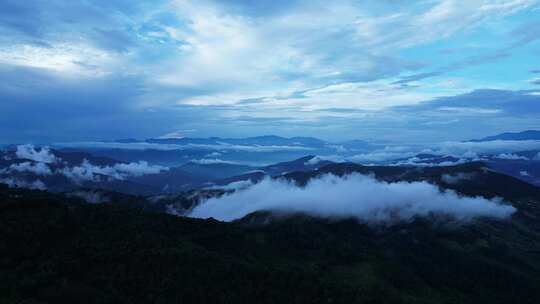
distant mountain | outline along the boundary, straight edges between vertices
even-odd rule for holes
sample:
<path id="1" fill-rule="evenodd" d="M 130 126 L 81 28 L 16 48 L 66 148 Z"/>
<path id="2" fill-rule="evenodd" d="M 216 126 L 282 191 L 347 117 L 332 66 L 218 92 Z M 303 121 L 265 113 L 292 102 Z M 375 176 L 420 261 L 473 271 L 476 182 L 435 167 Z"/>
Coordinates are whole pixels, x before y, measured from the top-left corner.
<path id="1" fill-rule="evenodd" d="M 370 150 L 378 146 L 369 142 L 361 140 L 348 140 L 350 141 L 341 142 L 337 144 L 342 146 L 346 149 L 360 151 L 365 151 Z"/>
<path id="2" fill-rule="evenodd" d="M 187 137 L 183 138 L 160 138 L 144 140 L 148 143 L 168 144 L 185 145 L 218 145 L 222 144 L 237 145 L 245 145 L 274 146 L 295 146 L 318 147 L 324 147 L 325 142 L 316 138 L 306 137 L 296 137 L 288 138 L 272 135 L 265 136 L 261 136 L 244 138 L 222 138 L 218 137 L 200 138 L 191 138 Z"/>
<path id="3" fill-rule="evenodd" d="M 307 171 L 314 170 L 323 166 L 333 163 L 333 162 L 326 160 L 319 159 L 317 156 L 310 155 L 291 161 L 283 162 L 259 168 L 263 171 L 272 176 L 280 175 L 291 172 L 303 171 Z"/>
<path id="4" fill-rule="evenodd" d="M 394 164 L 403 165 L 416 165 L 420 166 L 427 165 L 438 165 L 438 166 L 455 164 L 462 159 L 451 156 L 445 155 L 438 155 L 423 153 L 416 155 L 412 157 L 404 158 L 393 161 Z"/>
<path id="5" fill-rule="evenodd" d="M 482 142 L 498 140 L 513 140 L 517 141 L 530 140 L 540 140 L 540 131 L 534 130 L 528 130 L 526 131 L 514 133 L 503 133 L 498 135 L 486 137 L 481 139 L 471 140 L 471 142 Z"/>
<path id="6" fill-rule="evenodd" d="M 225 178 L 243 174 L 249 171 L 255 170 L 257 168 L 252 166 L 224 162 L 208 163 L 203 163 L 191 161 L 179 167 L 182 171 L 199 176 L 204 176 L 207 180 L 219 179 L 223 179 Z"/>
<path id="7" fill-rule="evenodd" d="M 365 166 L 352 163 L 336 163 L 328 165 L 313 171 L 288 173 L 282 177 L 293 180 L 302 187 L 311 179 L 329 173 L 340 176 L 356 173 L 375 176 L 379 180 L 389 182 L 408 181 L 406 182 L 424 181 L 438 185 L 442 188 L 451 189 L 468 196 L 500 197 L 513 202 L 526 209 L 532 208 L 538 212 L 537 205 L 531 206 L 528 200 L 534 200 L 540 202 L 540 188 L 511 176 L 500 173 L 490 169 L 485 162 L 472 162 L 463 164 L 451 166 L 419 167 L 410 166 L 406 167 L 394 166 Z M 448 180 L 448 176 L 457 178 Z M 534 224 L 540 226 L 540 222 Z"/>

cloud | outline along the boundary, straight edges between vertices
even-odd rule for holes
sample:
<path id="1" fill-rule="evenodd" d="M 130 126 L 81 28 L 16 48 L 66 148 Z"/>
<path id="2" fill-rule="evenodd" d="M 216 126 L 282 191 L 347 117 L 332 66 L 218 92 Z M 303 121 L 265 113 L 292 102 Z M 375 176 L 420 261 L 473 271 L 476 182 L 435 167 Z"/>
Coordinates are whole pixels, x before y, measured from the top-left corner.
<path id="1" fill-rule="evenodd" d="M 253 181 L 249 179 L 245 180 L 233 182 L 226 185 L 221 186 L 219 185 L 211 186 L 210 189 L 220 189 L 228 191 L 235 191 L 242 190 L 248 188 L 253 185 Z"/>
<path id="2" fill-rule="evenodd" d="M 129 177 L 136 177 L 148 174 L 155 174 L 170 169 L 167 167 L 156 165 L 149 165 L 146 161 L 142 161 L 129 163 L 119 163 L 112 166 L 98 166 L 91 164 L 86 158 L 81 165 L 72 167 L 66 167 L 57 171 L 76 182 L 88 181 L 101 182 L 101 176 L 109 177 L 118 180 L 123 180 Z"/>
<path id="3" fill-rule="evenodd" d="M 30 144 L 24 145 L 18 145 L 15 153 L 18 158 L 32 160 L 36 162 L 49 163 L 53 163 L 57 161 L 57 158 L 51 153 L 49 148 L 45 147 L 37 148 Z"/>
<path id="4" fill-rule="evenodd" d="M 379 149 L 371 152 L 353 155 L 354 156 L 348 156 L 347 160 L 354 162 L 364 163 L 375 162 L 382 162 L 400 159 L 411 157 L 418 153 L 417 148 L 413 147 L 399 146 L 388 146 L 381 149 Z"/>
<path id="5" fill-rule="evenodd" d="M 141 143 L 127 143 L 105 142 L 71 142 L 69 143 L 56 143 L 55 146 L 62 147 L 76 147 L 121 149 L 144 150 L 192 150 L 192 149 L 224 151 L 229 150 L 237 151 L 256 152 L 294 151 L 311 151 L 315 148 L 300 146 L 272 145 L 237 145 L 224 143 L 212 144 L 164 144 L 140 142 Z"/>
<path id="6" fill-rule="evenodd" d="M 452 166 L 461 164 L 469 162 L 475 160 L 479 160 L 477 155 L 474 155 L 472 159 L 470 158 L 460 158 L 455 160 L 441 161 L 442 162 L 437 161 L 438 156 L 431 159 L 415 157 L 408 158 L 404 160 L 400 160 L 396 162 L 393 162 L 387 165 L 396 166 L 416 166 L 431 167 Z M 430 162 L 430 160 L 435 160 L 435 162 Z"/>
<path id="7" fill-rule="evenodd" d="M 317 155 L 305 162 L 305 165 L 316 165 L 320 163 L 325 161 L 338 162 L 344 162 L 345 160 L 344 156 L 340 155 Z"/>
<path id="8" fill-rule="evenodd" d="M 490 200 L 479 197 L 464 197 L 448 190 L 441 192 L 436 186 L 423 182 L 406 183 L 406 182 L 389 183 L 377 181 L 373 177 L 354 174 L 348 176 L 340 177 L 332 175 L 326 175 L 312 180 L 302 189 L 289 181 L 266 179 L 252 187 L 216 198 L 212 198 L 195 207 L 188 216 L 199 218 L 213 217 L 219 220 L 230 221 L 241 218 L 253 212 L 265 210 L 286 213 L 305 213 L 321 217 L 340 218 L 354 217 L 361 221 L 369 223 L 392 223 L 396 221 L 409 221 L 416 217 L 428 217 L 434 215 L 450 216 L 458 220 L 467 220 L 478 217 L 506 218 L 516 211 L 512 206 L 506 205 L 497 199 Z"/>
<path id="9" fill-rule="evenodd" d="M 211 159 L 205 158 L 206 159 L 191 160 L 192 163 L 201 164 L 201 165 L 218 164 L 239 164 L 236 162 L 223 160 L 216 158 Z"/>
<path id="10" fill-rule="evenodd" d="M 31 173 L 40 176 L 63 175 L 77 183 L 88 181 L 98 182 L 103 180 L 102 178 L 119 180 L 123 180 L 127 178 L 159 173 L 170 169 L 166 166 L 152 165 L 145 161 L 126 163 L 119 163 L 109 166 L 101 166 L 95 165 L 86 159 L 79 165 L 75 166 L 70 166 L 60 158 L 53 155 L 48 147 L 44 147 L 37 149 L 32 145 L 19 145 L 15 153 L 18 158 L 33 160 L 19 163 L 13 164 L 8 167 L 0 169 L 0 174 L 21 173 Z M 10 180 L 10 184 L 15 185 L 21 184 L 25 187 L 32 187 L 39 188 L 39 182 L 31 182 L 20 180 Z M 52 163 L 56 163 L 54 167 L 48 166 Z"/>
<path id="11" fill-rule="evenodd" d="M 476 173 L 465 173 L 461 172 L 454 175 L 448 174 L 443 174 L 441 178 L 442 181 L 447 184 L 452 185 L 459 184 L 459 183 L 468 181 L 473 179 L 476 177 Z"/>
<path id="12" fill-rule="evenodd" d="M 504 157 L 511 157 L 513 152 L 517 152 L 529 150 L 536 150 L 540 149 L 540 141 L 534 140 L 519 141 L 503 140 L 494 140 L 496 141 L 476 142 L 447 142 L 440 144 L 439 149 L 437 153 L 456 156 L 469 156 L 473 154 L 493 154 Z"/>
<path id="13" fill-rule="evenodd" d="M 122 175 L 135 176 L 140 176 L 150 174 L 156 174 L 162 171 L 166 171 L 170 169 L 167 167 L 156 165 L 150 165 L 145 161 L 138 161 L 140 162 L 122 163 L 116 164 L 112 167 L 114 170 Z"/>
<path id="14" fill-rule="evenodd" d="M 495 157 L 499 159 L 512 160 L 530 160 L 526 157 L 511 153 L 503 153 L 498 155 Z"/>
<path id="15" fill-rule="evenodd" d="M 110 202 L 110 198 L 102 194 L 101 192 L 97 191 L 85 191 L 82 190 L 78 191 L 72 192 L 68 194 L 67 193 L 68 197 L 76 197 L 84 199 L 87 202 L 93 204 L 97 204 Z"/>
<path id="16" fill-rule="evenodd" d="M 22 163 L 14 164 L 9 167 L 7 171 L 26 172 L 33 173 L 37 175 L 43 175 L 43 176 L 52 174 L 51 170 L 47 164 L 43 162 L 34 162 L 36 163 L 28 162 L 24 162 Z"/>
<path id="17" fill-rule="evenodd" d="M 349 138 L 358 131 L 360 122 L 377 120 L 379 112 L 393 106 L 416 104 L 441 96 L 453 95 L 467 91 L 461 84 L 450 89 L 436 81 L 420 83 L 421 77 L 439 75 L 448 71 L 437 67 L 442 62 L 454 62 L 459 69 L 507 58 L 497 44 L 516 43 L 524 45 L 536 39 L 538 32 L 533 22 L 522 28 L 512 18 L 537 3 L 531 0 L 494 1 L 472 0 L 463 3 L 453 0 L 424 1 L 406 4 L 394 1 L 269 1 L 201 1 L 167 0 L 146 1 L 102 0 L 72 1 L 65 0 L 29 1 L 4 0 L 0 18 L 0 99 L 13 101 L 0 104 L 0 128 L 5 142 L 36 141 L 44 142 L 76 140 L 90 141 L 130 137 L 183 136 L 170 130 L 195 130 L 204 136 L 241 136 L 267 132 L 286 134 L 292 131 Z M 487 36 L 486 40 L 478 39 L 479 49 L 497 50 L 473 54 L 455 54 L 441 59 L 435 44 L 447 48 L 471 38 L 467 36 Z M 499 87 L 493 82 L 478 83 L 475 79 L 464 79 L 468 87 Z M 390 133 L 376 126 L 364 129 L 385 136 Z M 505 39 L 506 28 L 516 28 L 515 39 Z M 510 64 L 511 75 L 519 75 L 520 64 Z M 332 108 L 367 112 L 325 111 Z M 392 124 L 400 120 L 398 116 L 389 115 Z M 410 84 L 400 83 L 405 78 Z"/>
<path id="18" fill-rule="evenodd" d="M 170 132 L 158 137 L 160 139 L 180 139 L 185 137 L 187 135 L 185 134 L 196 132 L 196 130 L 192 130 L 194 129 L 190 130 L 179 130 L 172 132 Z"/>
<path id="19" fill-rule="evenodd" d="M 532 84 L 539 85 L 540 85 L 540 77 L 536 77 L 538 78 L 534 78 L 528 81 Z"/>
<path id="20" fill-rule="evenodd" d="M 527 171 L 520 171 L 519 174 L 524 177 L 531 177 L 530 173 Z"/>
<path id="21" fill-rule="evenodd" d="M 40 180 L 30 181 L 22 180 L 15 178 L 0 178 L 0 183 L 6 184 L 11 188 L 23 188 L 35 190 L 46 190 L 47 188 L 45 184 Z"/>

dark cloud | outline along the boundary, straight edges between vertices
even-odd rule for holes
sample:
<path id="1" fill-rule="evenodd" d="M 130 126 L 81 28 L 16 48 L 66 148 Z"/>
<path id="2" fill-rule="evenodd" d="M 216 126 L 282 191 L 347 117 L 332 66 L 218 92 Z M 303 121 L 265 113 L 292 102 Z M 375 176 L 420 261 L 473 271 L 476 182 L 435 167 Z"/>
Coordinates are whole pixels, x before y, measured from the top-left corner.
<path id="1" fill-rule="evenodd" d="M 84 139 L 110 139 L 137 136 L 149 137 L 159 135 L 182 126 L 182 122 L 197 120 L 205 111 L 201 113 L 189 107 L 173 108 L 138 109 L 137 105 L 146 92 L 143 79 L 138 77 L 124 77 L 114 76 L 92 80 L 87 78 L 83 83 L 75 80 L 64 79 L 43 70 L 0 65 L 0 100 L 5 101 L 0 103 L 0 127 L 3 135 L 2 142 L 25 141 L 35 141 L 42 142 Z"/>
<path id="2" fill-rule="evenodd" d="M 432 101 L 426 102 L 413 106 L 395 107 L 401 111 L 408 111 L 435 110 L 443 108 L 456 108 L 465 110 L 469 109 L 472 111 L 476 109 L 479 110 L 485 109 L 487 113 L 490 110 L 500 110 L 501 115 L 524 116 L 536 116 L 540 114 L 540 96 L 536 95 L 534 91 L 516 91 L 487 89 L 483 89 L 464 94 L 438 98 Z"/>

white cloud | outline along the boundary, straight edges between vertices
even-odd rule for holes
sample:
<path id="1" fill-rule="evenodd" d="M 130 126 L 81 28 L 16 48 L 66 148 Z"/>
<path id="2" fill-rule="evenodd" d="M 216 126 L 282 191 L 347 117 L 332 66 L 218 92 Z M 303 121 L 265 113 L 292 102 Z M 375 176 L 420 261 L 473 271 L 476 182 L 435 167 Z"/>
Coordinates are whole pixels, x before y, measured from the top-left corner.
<path id="1" fill-rule="evenodd" d="M 531 0 L 509 1 L 470 0 L 465 3 L 454 0 L 427 1 L 417 5 L 401 6 L 397 4 L 390 14 L 375 14 L 369 6 L 349 1 L 316 2 L 310 1 L 275 14 L 256 16 L 239 13 L 221 2 L 176 0 L 173 10 L 184 23 L 183 27 L 165 27 L 164 34 L 181 43 L 177 55 L 166 64 L 156 67 L 159 83 L 184 87 L 219 87 L 219 91 L 180 99 L 179 103 L 195 105 L 232 105 L 242 99 L 266 97 L 263 107 L 277 109 L 294 106 L 307 110 L 319 109 L 331 106 L 370 110 L 375 110 L 397 105 L 414 104 L 439 96 L 441 92 L 403 90 L 401 86 L 392 84 L 402 73 L 413 72 L 415 65 L 395 55 L 397 51 L 447 38 L 457 33 L 477 27 L 485 21 L 507 15 L 532 6 L 536 1 Z M 292 92 L 303 91 L 307 97 L 301 98 L 290 97 Z M 253 108 L 252 104 L 234 106 Z"/>
<path id="2" fill-rule="evenodd" d="M 364 163 L 368 162 L 382 162 L 394 160 L 401 159 L 414 156 L 418 153 L 417 147 L 395 146 L 389 146 L 371 152 L 359 154 L 347 157 L 347 160 L 354 162 Z"/>
<path id="3" fill-rule="evenodd" d="M 204 165 L 215 164 L 239 164 L 236 162 L 223 160 L 216 158 L 211 159 L 207 158 L 203 158 L 205 159 L 191 160 L 192 164 L 193 163 Z"/>
<path id="4" fill-rule="evenodd" d="M 469 162 L 473 160 L 478 160 L 476 157 L 472 159 L 462 158 L 454 160 L 444 161 L 439 162 L 435 161 L 430 162 L 429 159 L 424 159 L 417 157 L 413 157 L 405 160 L 401 160 L 388 165 L 397 166 L 416 166 L 431 167 L 435 167 L 452 166 L 461 164 Z"/>
<path id="5" fill-rule="evenodd" d="M 219 185 L 211 186 L 210 189 L 219 189 L 231 191 L 236 191 L 245 189 L 253 185 L 253 182 L 249 179 L 245 180 L 233 182 L 226 185 L 220 186 Z"/>
<path id="6" fill-rule="evenodd" d="M 83 44 L 75 42 L 69 43 L 59 43 L 52 45 L 42 46 L 23 44 L 16 44 L 0 48 L 0 63 L 16 65 L 35 68 L 44 69 L 54 72 L 63 77 L 97 77 L 106 75 L 112 72 L 110 68 L 116 58 L 113 53 L 98 49 L 87 44 Z"/>
<path id="7" fill-rule="evenodd" d="M 120 163 L 116 164 L 112 167 L 115 171 L 122 175 L 133 176 L 140 176 L 150 174 L 156 174 L 162 171 L 166 171 L 170 168 L 166 167 L 157 165 L 150 165 L 145 161 L 141 161 L 137 162 L 125 163 Z"/>
<path id="8" fill-rule="evenodd" d="M 531 176 L 528 171 L 520 171 L 519 174 L 524 177 L 531 177 Z"/>
<path id="9" fill-rule="evenodd" d="M 90 181 L 101 181 L 101 176 L 106 176 L 114 179 L 121 180 L 130 177 L 135 177 L 150 174 L 156 174 L 162 171 L 168 170 L 170 168 L 156 165 L 149 165 L 146 161 L 142 161 L 129 163 L 119 163 L 112 166 L 98 166 L 91 164 L 86 158 L 81 165 L 72 167 L 67 167 L 59 170 L 58 172 L 75 181 L 75 182 Z"/>
<path id="10" fill-rule="evenodd" d="M 464 181 L 468 181 L 473 179 L 476 177 L 476 173 L 466 173 L 460 172 L 454 175 L 447 174 L 443 174 L 441 178 L 442 181 L 447 184 L 452 185 L 458 184 Z"/>
<path id="11" fill-rule="evenodd" d="M 81 191 L 76 191 L 68 194 L 68 196 L 73 197 L 78 197 L 83 199 L 87 202 L 92 204 L 96 204 L 105 203 L 110 201 L 109 197 L 105 196 L 101 192 L 97 191 L 87 191 L 79 190 Z"/>
<path id="12" fill-rule="evenodd" d="M 52 173 L 51 169 L 49 167 L 46 163 L 40 162 L 33 163 L 29 162 L 22 162 L 24 163 L 15 164 L 11 165 L 8 169 L 10 171 L 22 172 L 26 172 L 33 173 L 39 175 L 51 175 Z"/>
<path id="13" fill-rule="evenodd" d="M 9 187 L 14 188 L 23 188 L 35 190 L 45 190 L 47 189 L 45 184 L 40 180 L 30 181 L 22 180 L 14 178 L 2 178 L 1 180 L 0 178 L 0 183 L 7 184 Z"/>
<path id="14" fill-rule="evenodd" d="M 213 152 L 208 154 L 204 157 L 214 157 L 214 158 L 218 157 L 222 155 L 222 153 L 218 152 Z"/>
<path id="15" fill-rule="evenodd" d="M 157 138 L 164 139 L 180 139 L 186 137 L 186 134 L 196 132 L 196 130 L 192 129 L 188 129 L 190 130 L 179 130 L 165 134 Z"/>
<path id="16" fill-rule="evenodd" d="M 526 157 L 517 155 L 518 154 L 510 153 L 502 153 L 498 155 L 495 157 L 499 159 L 512 160 L 530 160 Z"/>
<path id="17" fill-rule="evenodd" d="M 390 223 L 396 221 L 408 221 L 418 216 L 444 215 L 453 217 L 458 220 L 466 220 L 478 217 L 506 218 L 516 211 L 512 206 L 502 204 L 500 200 L 490 200 L 479 197 L 463 197 L 452 191 L 441 192 L 436 186 L 423 182 L 406 183 L 406 182 L 389 183 L 377 181 L 372 177 L 353 174 L 345 177 L 339 177 L 332 175 L 325 175 L 319 178 L 311 180 L 305 187 L 298 187 L 290 182 L 279 180 L 266 179 L 252 187 L 217 198 L 212 198 L 202 203 L 193 209 L 189 216 L 200 218 L 213 217 L 220 220 L 229 221 L 241 218 L 252 212 L 266 210 L 288 213 L 300 212 L 323 217 L 354 217 L 362 221 L 370 223 Z"/>
<path id="18" fill-rule="evenodd" d="M 162 150 L 166 151 L 175 150 L 187 150 L 194 149 L 224 151 L 231 150 L 253 152 L 263 152 L 286 151 L 310 151 L 315 149 L 309 147 L 297 146 L 265 145 L 266 146 L 256 145 L 234 145 L 225 143 L 211 144 L 185 144 L 187 145 L 171 144 L 143 143 L 125 143 L 103 142 L 72 142 L 70 143 L 56 143 L 55 146 L 62 147 L 81 147 L 111 149 L 145 150 Z"/>
<path id="19" fill-rule="evenodd" d="M 345 158 L 343 156 L 339 155 L 318 155 L 305 162 L 305 165 L 316 165 L 324 161 L 339 162 L 344 162 L 345 160 Z"/>
<path id="20" fill-rule="evenodd" d="M 49 163 L 53 163 L 57 161 L 57 159 L 50 151 L 49 147 L 45 147 L 37 148 L 30 144 L 25 145 L 21 145 L 17 146 L 16 155 L 18 158 L 32 160 L 36 162 Z"/>
<path id="21" fill-rule="evenodd" d="M 473 154 L 493 154 L 497 155 L 507 153 L 505 154 L 529 150 L 536 150 L 540 149 L 540 141 L 534 140 L 517 141 L 507 140 L 494 140 L 496 141 L 476 142 L 446 142 L 441 144 L 437 153 L 449 155 L 461 156 L 465 156 Z"/>

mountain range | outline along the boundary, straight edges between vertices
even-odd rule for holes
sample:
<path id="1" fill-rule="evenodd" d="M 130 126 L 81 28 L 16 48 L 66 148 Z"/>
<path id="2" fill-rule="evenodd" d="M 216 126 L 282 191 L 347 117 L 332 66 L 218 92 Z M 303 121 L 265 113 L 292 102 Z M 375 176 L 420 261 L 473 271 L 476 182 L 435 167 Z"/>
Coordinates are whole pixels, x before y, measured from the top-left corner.
<path id="1" fill-rule="evenodd" d="M 427 149 L 416 152 L 399 147 L 380 147 L 361 141 L 333 144 L 311 138 L 263 136 L 244 139 L 157 139 L 142 142 L 134 139 L 117 141 L 109 148 L 42 147 L 13 144 L 0 152 L 0 303 L 422 303 L 540 303 L 540 150 L 516 148 L 501 151 L 463 154 L 441 153 Z M 373 163 L 354 161 L 356 154 L 372 151 L 375 155 L 390 154 L 391 158 Z M 525 135 L 490 137 L 489 146 L 495 141 L 533 140 L 534 132 Z M 124 145 L 141 145 L 174 145 L 174 150 L 133 149 Z M 268 150 L 248 150 L 244 147 L 273 147 Z M 468 141 L 464 145 L 482 145 L 485 141 Z M 284 151 L 275 147 L 297 147 Z"/>
<path id="2" fill-rule="evenodd" d="M 3 260 L 0 264 L 1 300 L 8 303 L 25 301 L 44 302 L 110 303 L 187 302 L 237 303 L 246 301 L 264 303 L 294 302 L 303 303 L 504 303 L 512 302 L 537 303 L 540 298 L 540 234 L 540 207 L 540 189 L 516 179 L 487 170 L 481 163 L 431 168 L 370 167 L 344 163 L 327 165 L 317 170 L 287 173 L 283 177 L 302 185 L 322 174 L 344 175 L 354 173 L 371 174 L 385 182 L 427 180 L 466 195 L 499 196 L 512 203 L 518 210 L 509 220 L 478 219 L 467 223 L 420 218 L 391 225 L 369 225 L 350 218 L 326 219 L 295 212 L 285 216 L 262 210 L 230 223 L 166 215 L 150 207 L 160 200 L 142 202 L 138 196 L 112 195 L 109 202 L 96 205 L 74 197 L 40 191 L 0 187 L 0 252 Z M 444 182 L 444 175 L 475 177 L 455 183 Z M 186 194 L 185 206 L 194 193 Z"/>
<path id="3" fill-rule="evenodd" d="M 482 142 L 500 140 L 513 140 L 517 141 L 530 140 L 540 140 L 540 131 L 534 130 L 529 130 L 525 131 L 512 133 L 504 133 L 492 136 L 485 137 L 481 139 L 471 140 L 474 142 Z"/>

